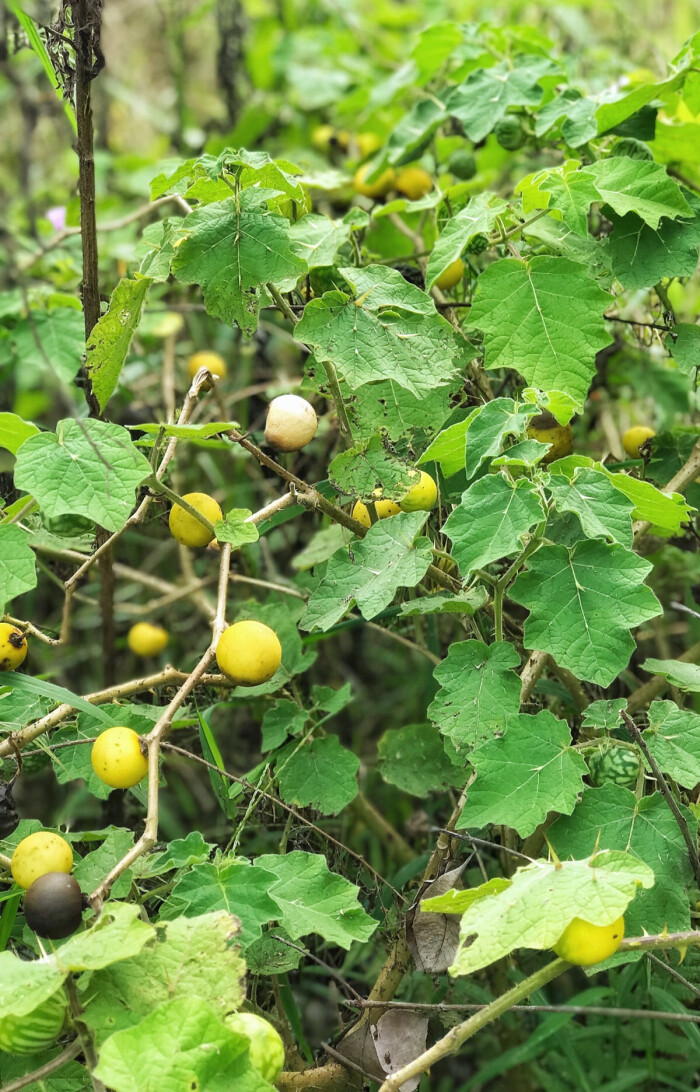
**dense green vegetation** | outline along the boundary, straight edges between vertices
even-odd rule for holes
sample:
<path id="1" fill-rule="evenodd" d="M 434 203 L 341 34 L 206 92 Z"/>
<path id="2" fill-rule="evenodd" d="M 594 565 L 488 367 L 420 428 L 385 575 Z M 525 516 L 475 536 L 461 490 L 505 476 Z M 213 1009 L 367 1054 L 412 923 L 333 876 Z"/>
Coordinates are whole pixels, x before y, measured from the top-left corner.
<path id="1" fill-rule="evenodd" d="M 348 1090 L 583 1092 L 696 1088 L 700 1069 L 700 855 L 699 417 L 700 33 L 694 4 L 473 5 L 241 0 L 170 0 L 144 9 L 80 0 L 62 6 L 9 0 L 3 13 L 4 230 L 0 261 L 0 988 L 0 1083 L 6 1092 Z"/>

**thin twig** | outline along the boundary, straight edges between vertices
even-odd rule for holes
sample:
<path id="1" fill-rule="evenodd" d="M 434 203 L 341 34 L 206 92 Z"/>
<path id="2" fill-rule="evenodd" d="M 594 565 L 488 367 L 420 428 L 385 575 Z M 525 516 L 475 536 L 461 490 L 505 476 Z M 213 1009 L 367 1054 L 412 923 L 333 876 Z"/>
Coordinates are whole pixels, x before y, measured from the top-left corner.
<path id="1" fill-rule="evenodd" d="M 629 715 L 623 709 L 621 716 L 630 734 L 640 748 L 677 823 L 685 841 L 696 882 L 700 886 L 700 860 L 696 843 L 691 834 L 687 822 L 683 816 L 663 774 L 649 750 L 642 733 Z"/>
<path id="2" fill-rule="evenodd" d="M 545 1005 L 515 1005 L 508 1011 L 526 1013 L 561 1013 L 582 1016 L 600 1016 L 639 1020 L 643 1019 L 664 1020 L 679 1022 L 700 1023 L 700 1013 L 681 1013 L 651 1010 L 561 1004 Z M 488 1004 L 468 1003 L 463 1004 L 404 1002 L 389 1001 L 380 1004 L 381 1008 L 409 1011 L 424 1011 L 433 1013 L 446 1012 L 478 1012 L 487 1008 Z M 348 999 L 344 1003 L 350 1007 L 358 1007 L 377 1006 L 376 1002 L 363 1001 L 357 1002 Z"/>

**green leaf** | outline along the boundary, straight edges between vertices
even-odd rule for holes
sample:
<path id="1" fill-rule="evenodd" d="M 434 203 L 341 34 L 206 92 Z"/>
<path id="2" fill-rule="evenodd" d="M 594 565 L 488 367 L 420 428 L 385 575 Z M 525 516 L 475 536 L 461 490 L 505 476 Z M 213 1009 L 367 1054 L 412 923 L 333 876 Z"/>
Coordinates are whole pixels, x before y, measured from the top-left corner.
<path id="1" fill-rule="evenodd" d="M 585 267 L 564 258 L 540 256 L 530 260 L 502 259 L 492 264 L 480 275 L 469 322 L 485 332 L 486 368 L 511 367 L 523 375 L 528 384 L 546 392 L 561 391 L 568 395 L 582 408 L 595 368 L 595 354 L 611 341 L 602 314 L 611 298 L 588 277 Z"/>
<path id="2" fill-rule="evenodd" d="M 546 104 L 537 112 L 535 120 L 535 132 L 538 137 L 542 136 L 561 121 L 561 136 L 571 148 L 581 147 L 597 135 L 597 124 L 595 118 L 596 104 L 593 99 L 581 96 L 580 92 L 572 88 L 567 88 L 558 96 Z"/>
<path id="3" fill-rule="evenodd" d="M 378 769 L 385 781 L 423 800 L 432 792 L 444 793 L 449 787 L 462 787 L 466 775 L 453 764 L 445 752 L 442 740 L 434 727 L 428 724 L 416 724 L 386 731 L 380 738 L 378 744 Z"/>
<path id="4" fill-rule="evenodd" d="M 84 892 L 93 891 L 103 879 L 134 845 L 135 838 L 133 832 L 120 828 L 114 827 L 106 832 L 106 836 L 99 847 L 93 850 L 75 864 L 73 874 Z M 130 892 L 133 875 L 129 868 L 116 881 L 110 890 L 110 897 L 116 899 L 127 898 Z"/>
<path id="5" fill-rule="evenodd" d="M 508 715 L 518 711 L 520 699 L 520 680 L 513 669 L 520 664 L 518 654 L 512 645 L 501 642 L 488 645 L 476 640 L 451 643 L 446 659 L 435 669 L 434 678 L 441 687 L 428 710 L 428 716 L 444 735 L 450 738 L 458 751 L 471 748 L 498 732 L 504 731 Z"/>
<path id="6" fill-rule="evenodd" d="M 508 593 L 511 599 L 531 611 L 524 627 L 525 648 L 541 650 L 554 656 L 558 664 L 572 671 L 579 678 L 607 687 L 627 664 L 635 646 L 629 630 L 661 613 L 661 607 L 655 595 L 643 582 L 652 565 L 621 545 L 610 545 L 597 540 L 580 542 L 572 549 L 557 545 L 541 547 L 528 561 L 528 569 L 518 577 Z"/>
<path id="7" fill-rule="evenodd" d="M 46 432 L 28 438 L 18 451 L 15 469 L 15 485 L 33 495 L 47 516 L 54 517 L 70 513 L 85 516 L 113 532 L 121 529 L 134 506 L 136 490 L 152 472 L 148 461 L 132 442 L 127 430 L 118 425 L 94 419 L 81 420 L 68 419 L 58 422 L 55 433 Z"/>
<path id="8" fill-rule="evenodd" d="M 480 829 L 492 823 L 502 824 L 514 829 L 523 837 L 530 835 L 551 811 L 569 815 L 573 810 L 582 787 L 582 779 L 587 773 L 587 766 L 582 756 L 571 748 L 571 733 L 567 723 L 557 719 L 549 710 L 542 710 L 535 715 L 518 714 L 507 716 L 505 735 L 482 742 L 471 755 L 470 760 L 477 772 L 476 781 L 471 785 L 465 805 L 457 822 L 457 829 Z"/>
<path id="9" fill-rule="evenodd" d="M 414 587 L 424 576 L 432 560 L 431 542 L 423 536 L 413 541 L 427 519 L 425 512 L 399 514 L 376 522 L 368 531 L 365 537 L 352 545 L 352 556 L 344 549 L 331 556 L 324 578 L 312 594 L 300 623 L 301 628 L 308 631 L 318 628 L 325 632 L 356 604 L 365 619 L 371 619 L 389 605 L 399 587 Z"/>
<path id="10" fill-rule="evenodd" d="M 405 617 L 443 613 L 462 613 L 470 616 L 483 607 L 487 597 L 486 589 L 480 585 L 474 588 L 455 595 L 439 594 L 434 594 L 428 597 L 416 599 L 400 605 L 400 616 Z"/>
<path id="11" fill-rule="evenodd" d="M 235 551 L 245 544 L 256 542 L 259 537 L 259 531 L 255 523 L 249 522 L 249 518 L 253 513 L 248 509 L 232 509 L 225 513 L 224 520 L 218 520 L 215 524 L 216 538 L 219 543 L 230 543 Z"/>
<path id="12" fill-rule="evenodd" d="M 650 227 L 633 211 L 622 217 L 611 211 L 606 214 L 614 226 L 610 241 L 610 253 L 613 272 L 624 288 L 630 290 L 652 287 L 663 277 L 692 276 L 697 265 L 700 242 L 700 199 L 683 190 L 683 194 L 694 215 L 692 220 L 663 218 L 657 228 Z"/>
<path id="13" fill-rule="evenodd" d="M 448 112 L 461 121 L 467 137 L 475 143 L 481 141 L 489 134 L 511 106 L 538 105 L 543 97 L 543 90 L 538 84 L 544 77 L 561 75 L 561 69 L 548 59 L 541 56 L 522 54 L 512 59 L 471 73 L 463 84 L 453 90 L 446 102 Z"/>
<path id="14" fill-rule="evenodd" d="M 654 882 L 654 872 L 629 853 L 604 851 L 584 860 L 537 861 L 517 870 L 507 890 L 474 900 L 460 922 L 460 946 L 450 971 L 451 975 L 467 975 L 494 962 L 520 947 L 544 950 L 552 948 L 574 917 L 581 917 L 595 925 L 611 924 L 623 913 L 635 896 L 639 884 L 648 889 Z M 422 903 L 422 910 L 445 912 L 453 899 L 445 895 Z"/>
<path id="15" fill-rule="evenodd" d="M 330 871 L 323 856 L 299 851 L 279 855 L 263 855 L 254 860 L 255 870 L 262 869 L 277 876 L 277 881 L 270 886 L 269 892 L 282 911 L 280 919 L 293 941 L 315 932 L 327 941 L 348 950 L 354 941 L 367 941 L 379 924 L 367 914 L 358 901 L 359 888 L 342 877 Z"/>
<path id="16" fill-rule="evenodd" d="M 108 310 L 99 320 L 91 332 L 86 345 L 86 369 L 92 384 L 93 390 L 102 412 L 116 388 L 132 339 L 139 324 L 145 299 L 152 282 L 150 278 L 138 276 L 134 279 L 121 279 L 112 293 Z"/>
<path id="17" fill-rule="evenodd" d="M 611 156 L 586 166 L 586 173 L 592 176 L 601 199 L 611 207 L 621 218 L 632 211 L 652 228 L 657 229 L 661 217 L 672 219 L 692 216 L 693 211 L 683 195 L 680 187 L 668 174 L 663 165 L 650 160 L 633 160 L 625 156 Z"/>
<path id="18" fill-rule="evenodd" d="M 262 723 L 262 739 L 261 750 L 264 754 L 281 746 L 286 740 L 289 735 L 296 736 L 302 732 L 307 722 L 309 714 L 294 701 L 290 699 L 280 699 L 266 711 Z"/>
<path id="19" fill-rule="evenodd" d="M 594 851 L 597 845 L 604 849 L 625 850 L 653 869 L 657 881 L 652 890 L 641 891 L 625 912 L 627 935 L 655 934 L 665 930 L 685 930 L 690 928 L 689 891 L 694 880 L 682 832 L 661 794 L 657 792 L 638 800 L 632 791 L 609 783 L 601 788 L 586 789 L 572 816 L 559 818 L 548 828 L 547 837 L 558 856 L 563 860 L 570 855 L 577 856 Z M 688 823 L 691 834 L 695 837 L 697 822 L 681 804 L 682 812 Z"/>
<path id="20" fill-rule="evenodd" d="M 364 268 L 344 268 L 339 271 L 351 286 L 357 298 L 353 300 L 341 292 L 330 292 L 306 305 L 303 317 L 295 329 L 295 338 L 313 347 L 319 361 L 331 361 L 351 389 L 388 378 L 418 397 L 448 382 L 453 377 L 456 348 L 452 329 L 447 321 L 437 314 L 433 300 L 420 289 L 406 281 L 400 273 L 385 266 L 372 265 Z"/>
<path id="21" fill-rule="evenodd" d="M 138 859 L 133 866 L 134 873 L 143 877 L 155 877 L 170 871 L 187 867 L 204 862 L 209 859 L 211 852 L 215 847 L 213 843 L 206 842 L 199 831 L 191 831 L 185 838 L 175 839 L 168 844 L 166 849 Z"/>
<path id="22" fill-rule="evenodd" d="M 279 918 L 279 909 L 268 893 L 275 877 L 261 868 L 253 869 L 247 860 L 233 860 L 224 858 L 215 863 L 205 863 L 195 866 L 181 877 L 175 885 L 161 912 L 161 919 L 177 916 L 182 913 L 190 919 L 214 911 L 225 911 L 239 919 L 241 924 L 240 942 L 244 948 L 262 935 L 262 926 L 268 922 Z"/>
<path id="23" fill-rule="evenodd" d="M 69 971 L 58 964 L 54 958 L 36 961 L 21 960 L 14 952 L 7 950 L 0 953 L 0 1019 L 9 1016 L 21 1017 L 27 1015 L 49 998 L 60 988 Z"/>
<path id="24" fill-rule="evenodd" d="M 61 704 L 68 704 L 74 709 L 86 711 L 95 719 L 108 726 L 112 723 L 105 710 L 64 688 L 45 680 L 16 672 L 12 674 L 11 679 L 6 676 L 4 685 L 11 685 L 13 690 L 20 694 L 24 693 L 43 696 Z"/>
<path id="25" fill-rule="evenodd" d="M 298 571 L 306 571 L 328 560 L 334 553 L 348 544 L 354 536 L 352 532 L 338 524 L 332 524 L 328 527 L 318 530 L 299 553 L 294 556 L 291 561 L 292 568 Z"/>
<path id="26" fill-rule="evenodd" d="M 22 366 L 26 386 L 26 372 L 38 372 L 41 377 L 52 370 L 62 383 L 71 384 L 80 368 L 85 347 L 84 319 L 82 313 L 72 308 L 59 307 L 49 311 L 32 310 L 29 318 L 22 318 L 9 332 L 9 340 L 18 366 Z"/>
<path id="27" fill-rule="evenodd" d="M 618 699 L 602 699 L 591 703 L 585 710 L 583 714 L 583 723 L 586 727 L 590 727 L 604 731 L 611 731 L 619 726 L 621 719 L 621 711 L 626 708 L 627 702 L 626 698 Z"/>
<path id="28" fill-rule="evenodd" d="M 479 479 L 464 492 L 458 506 L 454 508 L 443 527 L 443 531 L 452 542 L 452 555 L 459 565 L 462 574 L 466 575 L 503 557 L 508 557 L 520 551 L 527 533 L 545 517 L 540 496 L 532 483 L 523 479 L 513 484 L 502 474 L 492 474 Z"/>
<path id="29" fill-rule="evenodd" d="M 117 962 L 137 955 L 154 936 L 154 927 L 140 919 L 140 906 L 134 903 L 110 902 L 104 906 L 100 916 L 88 929 L 75 934 L 64 943 L 58 946 L 51 958 L 64 970 L 71 971 L 98 970 Z"/>
<path id="30" fill-rule="evenodd" d="M 16 454 L 18 449 L 26 439 L 40 431 L 38 427 L 31 422 L 26 421 L 16 414 L 8 412 L 0 412 L 0 447 L 9 450 L 12 454 Z"/>
<path id="31" fill-rule="evenodd" d="M 643 670 L 653 674 L 657 674 L 667 679 L 670 684 L 686 692 L 700 692 L 700 666 L 678 660 L 662 660 L 649 657 L 641 666 Z"/>
<path id="32" fill-rule="evenodd" d="M 644 733 L 644 739 L 651 754 L 659 766 L 662 772 L 668 775 L 681 786 L 691 790 L 700 780 L 700 715 L 687 710 L 682 710 L 672 701 L 653 701 L 649 710 L 649 727 Z"/>
<path id="33" fill-rule="evenodd" d="M 366 219 L 366 215 L 357 209 L 351 211 L 354 215 L 347 214 L 342 220 L 334 220 L 322 215 L 308 214 L 290 225 L 289 238 L 293 252 L 303 261 L 309 270 L 331 266 L 335 263 L 338 252 L 350 239 L 353 230 L 366 226 L 358 217 L 358 213 Z"/>
<path id="34" fill-rule="evenodd" d="M 507 212 L 508 206 L 506 202 L 493 193 L 483 192 L 470 199 L 466 206 L 449 219 L 446 226 L 437 240 L 429 259 L 425 277 L 428 289 L 432 288 L 439 277 L 449 265 L 459 258 L 470 241 L 478 234 L 490 234 L 497 217 Z"/>
<path id="35" fill-rule="evenodd" d="M 680 370 L 685 374 L 690 375 L 696 370 L 700 368 L 700 326 L 688 323 L 682 323 L 674 326 L 671 337 L 666 343 L 670 349 L 673 357 Z"/>
<path id="36" fill-rule="evenodd" d="M 530 417 L 537 412 L 536 407 L 531 405 L 519 406 L 510 398 L 496 398 L 478 408 L 468 419 L 466 434 L 466 446 L 463 466 L 468 480 L 472 479 L 478 472 L 484 463 L 501 452 L 505 440 L 513 436 L 521 436 L 526 430 Z"/>
<path id="37" fill-rule="evenodd" d="M 386 165 L 399 166 L 412 161 L 419 157 L 434 133 L 449 117 L 444 104 L 432 96 L 418 101 L 403 117 L 390 135 L 381 158 L 377 157 L 376 169 L 382 168 Z"/>
<path id="38" fill-rule="evenodd" d="M 465 467 L 465 448 L 466 436 L 471 420 L 480 411 L 476 408 L 470 415 L 463 420 L 449 426 L 438 435 L 418 461 L 418 465 L 430 462 L 437 462 L 440 466 L 445 477 L 450 477 Z"/>
<path id="39" fill-rule="evenodd" d="M 337 455 L 328 466 L 328 478 L 335 490 L 341 494 L 367 499 L 371 498 L 374 488 L 383 487 L 383 495 L 387 498 L 397 501 L 406 494 L 412 483 L 411 472 L 415 475 L 414 469 L 401 460 L 386 447 L 378 436 L 374 435 L 367 441 L 362 441 Z"/>
<path id="40" fill-rule="evenodd" d="M 98 1066 L 93 1070 L 94 1076 L 116 1092 L 149 1092 L 153 1089 L 205 1089 L 209 1092 L 229 1092 L 233 1087 L 238 1092 L 271 1092 L 272 1087 L 252 1066 L 249 1059 L 249 1040 L 226 1027 L 215 1015 L 210 1006 L 197 999 L 180 998 L 163 1004 L 149 1014 L 136 1026 L 116 1032 L 101 1045 Z"/>
<path id="41" fill-rule="evenodd" d="M 454 384 L 438 387 L 420 396 L 414 395 L 391 379 L 380 382 L 366 384 L 356 390 L 348 407 L 353 417 L 353 431 L 358 435 L 367 436 L 380 431 L 394 441 L 402 437 L 425 433 L 432 435 L 441 427 L 451 414 L 451 400 L 454 393 Z"/>
<path id="42" fill-rule="evenodd" d="M 574 512 L 579 520 L 584 534 L 589 538 L 601 538 L 631 548 L 633 540 L 631 516 L 635 504 L 620 494 L 605 475 L 592 469 L 578 469 L 571 480 L 556 474 L 551 475 L 547 487 L 559 512 Z"/>
<path id="43" fill-rule="evenodd" d="M 598 469 L 607 475 L 614 487 L 630 499 L 636 505 L 632 514 L 632 519 L 649 521 L 655 528 L 676 534 L 680 533 L 682 525 L 689 522 L 691 510 L 682 494 L 674 493 L 670 495 L 663 493 L 650 482 L 637 479 L 623 473 L 612 473 L 599 464 Z"/>
<path id="44" fill-rule="evenodd" d="M 588 212 L 591 204 L 600 198 L 591 175 L 583 169 L 577 160 L 569 161 L 558 167 L 548 168 L 525 179 L 518 185 L 517 192 L 521 192 L 523 197 L 523 210 L 526 215 L 537 208 L 547 208 L 559 211 L 563 221 L 577 236 L 588 237 Z"/>
<path id="45" fill-rule="evenodd" d="M 615 85 L 603 92 L 602 97 L 605 101 L 597 108 L 596 115 L 599 135 L 618 126 L 648 104 L 674 90 L 683 83 L 686 74 L 682 71 L 678 71 L 666 79 L 658 82 L 643 84 L 630 91 L 621 91 L 619 85 Z"/>
<path id="46" fill-rule="evenodd" d="M 86 1008 L 85 1019 L 100 1045 L 115 1031 L 138 1024 L 160 1005 L 171 1000 L 191 998 L 206 1002 L 220 1018 L 241 1006 L 245 998 L 243 983 L 245 966 L 236 940 L 239 928 L 236 918 L 225 911 L 217 911 L 190 918 L 181 918 L 160 924 L 153 942 L 144 947 L 137 956 L 121 961 L 93 974 L 90 981 L 90 1001 Z M 215 965 L 216 975 L 210 972 Z"/>
<path id="47" fill-rule="evenodd" d="M 360 763 L 356 755 L 342 746 L 336 736 L 331 735 L 324 738 L 314 739 L 287 757 L 281 756 L 277 764 L 276 774 L 281 797 L 286 803 L 300 807 L 311 807 L 325 815 L 337 815 L 354 799 L 358 792 L 357 773 Z"/>
<path id="48" fill-rule="evenodd" d="M 180 242 L 176 247 L 172 265 L 173 273 L 182 284 L 200 284 L 208 313 L 230 324 L 235 322 L 246 336 L 251 336 L 257 327 L 261 287 L 268 282 L 275 284 L 297 277 L 305 271 L 305 264 L 292 250 L 289 234 L 290 224 L 284 217 L 269 212 L 263 204 L 273 191 L 248 189 L 237 197 L 205 206 L 189 214 L 182 223 Z"/>
<path id="49" fill-rule="evenodd" d="M 29 545 L 27 533 L 15 524 L 0 524 L 0 614 L 4 613 L 4 606 L 18 596 L 37 586 L 35 556 Z"/>

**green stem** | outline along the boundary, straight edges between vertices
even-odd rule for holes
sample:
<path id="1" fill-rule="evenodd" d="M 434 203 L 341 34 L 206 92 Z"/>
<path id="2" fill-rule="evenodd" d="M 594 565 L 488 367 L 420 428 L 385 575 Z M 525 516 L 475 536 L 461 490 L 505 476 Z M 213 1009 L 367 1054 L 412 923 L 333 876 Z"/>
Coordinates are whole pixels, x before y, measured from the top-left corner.
<path id="1" fill-rule="evenodd" d="M 456 1052 L 462 1044 L 472 1037 L 485 1026 L 497 1019 L 519 1002 L 538 990 L 568 969 L 570 964 L 561 959 L 555 959 L 508 991 L 489 1005 L 449 1031 L 446 1035 L 426 1051 L 388 1078 L 381 1086 L 379 1092 L 396 1092 L 405 1082 L 414 1077 L 419 1076 L 445 1057 Z"/>
<path id="2" fill-rule="evenodd" d="M 505 584 L 500 580 L 494 587 L 493 601 L 494 619 L 494 640 L 500 643 L 503 639 L 503 604 L 505 589 Z"/>

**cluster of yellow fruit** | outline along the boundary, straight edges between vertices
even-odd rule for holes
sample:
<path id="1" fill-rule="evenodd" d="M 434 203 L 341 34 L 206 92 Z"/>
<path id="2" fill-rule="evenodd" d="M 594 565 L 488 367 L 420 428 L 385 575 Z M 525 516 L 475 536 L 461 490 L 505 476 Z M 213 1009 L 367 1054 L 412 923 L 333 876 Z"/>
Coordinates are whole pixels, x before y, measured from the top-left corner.
<path id="1" fill-rule="evenodd" d="M 411 200 L 417 200 L 427 195 L 433 187 L 433 180 L 428 172 L 419 167 L 407 167 L 397 171 L 392 167 L 388 167 L 374 181 L 365 181 L 374 168 L 372 163 L 366 163 L 359 167 L 354 176 L 354 186 L 357 193 L 370 198 L 385 197 L 390 191 L 395 190 Z"/>
<path id="2" fill-rule="evenodd" d="M 413 484 L 398 503 L 388 499 L 382 499 L 382 489 L 375 490 L 373 504 L 377 519 L 384 519 L 395 515 L 401 512 L 412 512 L 422 510 L 428 511 L 433 508 L 437 500 L 437 486 L 433 478 L 426 471 L 413 471 L 412 474 L 418 474 L 418 481 Z M 353 518 L 365 527 L 370 528 L 372 522 L 368 506 L 363 502 L 358 500 L 355 504 L 352 513 Z"/>

